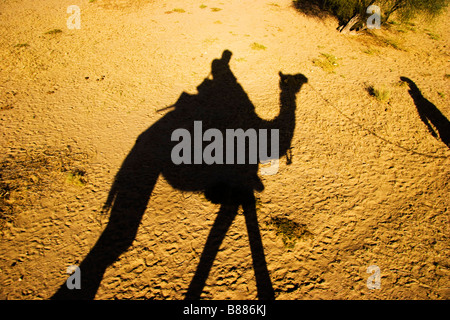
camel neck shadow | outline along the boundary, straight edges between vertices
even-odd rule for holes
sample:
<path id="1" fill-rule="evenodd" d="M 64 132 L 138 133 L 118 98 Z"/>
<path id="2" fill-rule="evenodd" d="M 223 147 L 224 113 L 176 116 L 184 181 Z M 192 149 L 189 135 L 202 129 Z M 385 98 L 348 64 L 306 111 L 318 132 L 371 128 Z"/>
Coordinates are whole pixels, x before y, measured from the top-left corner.
<path id="1" fill-rule="evenodd" d="M 404 77 L 399 78 L 405 82 L 409 85 L 409 93 L 412 98 L 414 102 L 419 116 L 422 121 L 426 126 L 428 130 L 433 137 L 438 138 L 450 149 L 450 122 L 435 105 L 425 98 L 415 83 L 411 79 Z"/>

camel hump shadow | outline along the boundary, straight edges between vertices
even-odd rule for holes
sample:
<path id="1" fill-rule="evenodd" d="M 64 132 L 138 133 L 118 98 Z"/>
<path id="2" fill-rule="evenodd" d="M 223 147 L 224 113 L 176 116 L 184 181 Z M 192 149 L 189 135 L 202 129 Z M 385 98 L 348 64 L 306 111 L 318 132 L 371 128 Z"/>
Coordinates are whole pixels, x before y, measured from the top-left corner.
<path id="1" fill-rule="evenodd" d="M 174 189 L 191 192 L 202 192 L 209 201 L 222 205 L 208 237 L 196 272 L 186 293 L 186 299 L 199 299 L 219 247 L 241 205 L 244 209 L 257 285 L 258 297 L 265 299 L 274 299 L 274 293 L 266 263 L 256 213 L 254 191 L 262 191 L 264 187 L 258 175 L 258 163 L 219 163 L 207 164 L 196 159 L 195 151 L 203 150 L 211 141 L 203 141 L 196 131 L 196 125 L 201 122 L 203 133 L 210 129 L 225 136 L 228 129 L 241 129 L 245 132 L 250 129 L 279 130 L 278 158 L 284 156 L 290 147 L 295 127 L 296 95 L 307 80 L 303 74 L 289 75 L 279 72 L 280 100 L 280 108 L 278 116 L 271 120 L 263 120 L 256 114 L 254 106 L 232 72 L 229 65 L 232 54 L 229 50 L 225 50 L 220 58 L 212 61 L 210 74 L 197 88 L 198 94 L 182 93 L 176 103 L 168 108 L 168 112 L 140 135 L 132 149 L 126 157 L 115 177 L 103 209 L 110 213 L 109 222 L 94 246 L 79 266 L 82 273 L 82 290 L 70 290 L 63 284 L 53 296 L 52 299 L 94 299 L 106 268 L 130 247 L 136 236 L 138 228 L 158 178 L 161 174 Z M 192 150 L 189 156 L 183 153 L 188 151 L 183 148 L 182 156 L 190 161 L 175 164 L 173 160 L 173 150 L 182 142 L 174 137 L 174 132 L 188 133 L 191 138 L 190 143 L 197 143 L 198 150 Z M 227 149 L 224 140 L 217 149 Z M 251 143 L 247 143 L 244 150 L 248 151 Z"/>

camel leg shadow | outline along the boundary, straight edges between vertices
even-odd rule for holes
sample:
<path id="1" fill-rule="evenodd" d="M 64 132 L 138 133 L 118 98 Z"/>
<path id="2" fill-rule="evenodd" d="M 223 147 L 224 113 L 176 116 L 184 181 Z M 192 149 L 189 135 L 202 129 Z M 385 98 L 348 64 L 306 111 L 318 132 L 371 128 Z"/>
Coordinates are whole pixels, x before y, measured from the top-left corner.
<path id="1" fill-rule="evenodd" d="M 94 246 L 79 266 L 81 273 L 81 289 L 69 289 L 64 282 L 51 298 L 53 300 L 90 300 L 94 299 L 107 267 L 116 261 L 132 244 L 135 238 L 141 221 L 159 174 L 158 170 L 141 163 L 146 158 L 141 156 L 142 149 L 139 145 L 131 152 L 118 174 L 112 188 L 106 205 L 107 209 L 111 208 L 108 224 Z"/>
<path id="2" fill-rule="evenodd" d="M 222 204 L 217 217 L 208 236 L 204 249 L 201 255 L 199 264 L 185 296 L 185 300 L 199 300 L 212 266 L 221 244 L 225 236 L 238 212 L 239 205 Z M 264 251 L 257 219 L 255 201 L 253 194 L 249 202 L 242 204 L 248 233 L 257 287 L 258 298 L 262 300 L 274 300 L 275 296 L 265 258 Z"/>
<path id="3" fill-rule="evenodd" d="M 126 210 L 125 204 L 131 202 L 128 196 L 119 194 L 116 199 L 116 203 L 112 209 L 109 221 L 105 229 L 92 249 L 84 259 L 79 267 L 81 271 L 81 289 L 75 289 L 69 290 L 65 282 L 52 297 L 51 300 L 73 300 L 90 300 L 94 299 L 107 267 L 117 260 L 121 254 L 125 252 L 131 245 L 135 238 L 141 220 L 146 207 L 146 201 L 141 201 L 141 206 L 137 208 L 135 203 L 133 210 Z"/>

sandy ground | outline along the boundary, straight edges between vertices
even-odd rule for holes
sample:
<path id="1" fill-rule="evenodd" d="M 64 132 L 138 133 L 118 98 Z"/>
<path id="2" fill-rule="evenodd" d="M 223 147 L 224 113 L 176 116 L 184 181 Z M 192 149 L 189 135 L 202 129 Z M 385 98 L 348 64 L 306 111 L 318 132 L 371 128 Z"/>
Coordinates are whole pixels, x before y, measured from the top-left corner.
<path id="1" fill-rule="evenodd" d="M 450 150 L 441 140 L 432 136 L 419 116 L 407 87 L 399 78 L 408 76 L 443 115 L 450 119 L 449 52 L 449 13 L 430 25 L 419 21 L 414 25 L 394 24 L 376 32 L 378 37 L 343 35 L 336 32 L 336 20 L 307 16 L 295 10 L 289 0 L 263 1 L 205 0 L 203 9 L 198 1 L 69 0 L 1 0 L 0 7 L 0 135 L 1 186 L 0 299 L 49 299 L 67 278 L 66 267 L 79 264 L 97 241 L 109 218 L 101 212 L 114 176 L 139 134 L 164 115 L 159 109 L 172 105 L 183 91 L 193 94 L 210 71 L 212 59 L 219 58 L 225 48 L 233 52 L 230 68 L 256 107 L 259 116 L 269 120 L 279 113 L 278 71 L 304 74 L 309 80 L 297 96 L 296 124 L 290 166 L 282 157 L 278 174 L 261 177 L 266 189 L 258 195 L 258 215 L 266 261 L 277 299 L 450 299 L 449 232 Z M 176 191 L 160 176 L 133 245 L 106 270 L 95 299 L 183 299 L 198 264 L 201 252 L 219 207 L 206 201 L 201 194 Z M 243 214 L 238 215 L 222 244 L 202 294 L 203 299 L 254 299 L 258 297 Z M 280 217 L 304 229 L 290 245 L 285 243 L 273 220 Z M 67 6 L 75 4 L 81 8 L 81 29 L 67 29 Z M 338 58 L 334 72 L 328 72 L 313 63 L 324 53 Z M 381 288 L 369 290 L 367 267 L 377 265 L 381 274 Z M 385 87 L 390 93 L 388 101 L 379 101 L 368 93 L 368 86 Z M 57 28 L 63 32 L 46 34 Z"/>

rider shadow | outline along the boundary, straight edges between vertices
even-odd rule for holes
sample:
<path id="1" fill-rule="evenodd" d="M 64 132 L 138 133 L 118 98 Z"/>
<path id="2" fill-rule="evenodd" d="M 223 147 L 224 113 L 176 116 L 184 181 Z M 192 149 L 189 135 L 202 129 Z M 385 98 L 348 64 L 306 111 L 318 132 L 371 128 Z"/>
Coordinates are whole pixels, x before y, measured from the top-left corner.
<path id="1" fill-rule="evenodd" d="M 220 132 L 225 138 L 228 129 L 255 129 L 278 130 L 279 136 L 277 159 L 283 156 L 289 150 L 295 126 L 296 95 L 307 80 L 304 75 L 283 75 L 280 71 L 280 113 L 275 119 L 267 121 L 259 118 L 252 103 L 243 89 L 236 80 L 229 66 L 231 51 L 225 50 L 220 59 L 213 60 L 211 71 L 212 79 L 206 78 L 198 87 L 198 94 L 194 95 L 183 93 L 170 111 L 139 136 L 134 146 L 124 161 L 114 180 L 104 208 L 110 211 L 109 222 L 97 242 L 79 266 L 81 273 L 81 289 L 68 289 L 65 282 L 52 297 L 52 299 L 94 299 L 106 268 L 117 260 L 119 256 L 129 248 L 135 238 L 140 223 L 159 175 L 163 176 L 173 188 L 184 191 L 203 192 L 208 200 L 221 206 L 207 240 L 194 276 L 187 290 L 186 299 L 199 299 L 219 248 L 241 205 L 242 206 L 248 234 L 259 299 L 274 299 L 275 296 L 267 266 L 257 218 L 254 191 L 260 192 L 265 188 L 258 176 L 258 162 L 272 158 L 259 155 L 256 163 L 236 164 L 239 154 L 226 148 L 225 141 L 214 141 L 219 146 L 214 153 L 215 159 L 220 159 L 220 150 L 225 151 L 222 158 L 233 159 L 233 165 L 226 161 L 207 164 L 198 157 L 204 147 L 208 145 L 197 132 L 199 121 L 205 134 L 210 129 Z M 178 153 L 174 152 L 182 142 L 194 147 L 192 151 L 186 148 Z M 181 141 L 173 138 L 176 131 L 190 134 Z M 252 148 L 251 143 L 246 143 L 246 153 Z M 176 164 L 180 159 L 184 159 L 186 163 Z M 272 139 L 267 145 L 273 146 Z M 258 140 L 258 149 L 261 145 Z"/>
<path id="2" fill-rule="evenodd" d="M 414 101 L 417 110 L 420 118 L 427 128 L 431 135 L 437 139 L 440 138 L 450 149 L 450 122 L 441 112 L 437 107 L 423 96 L 420 90 L 414 82 L 410 79 L 406 77 L 399 78 L 410 86 L 409 93 Z"/>

